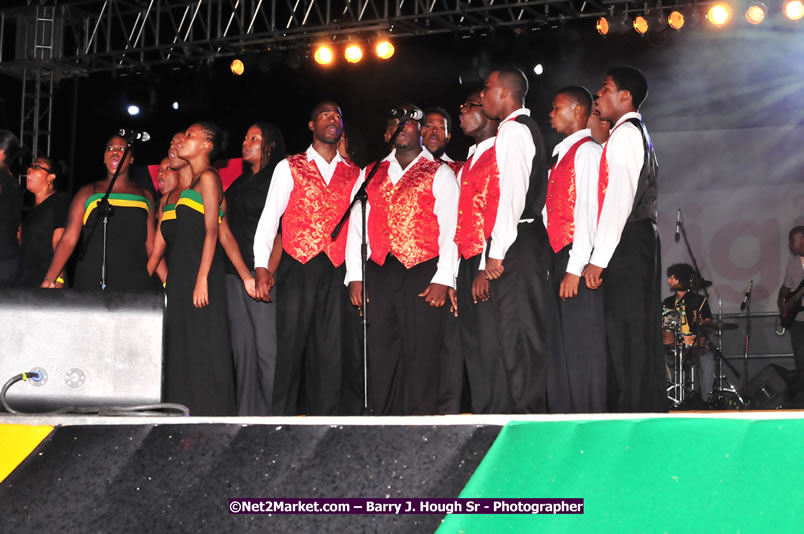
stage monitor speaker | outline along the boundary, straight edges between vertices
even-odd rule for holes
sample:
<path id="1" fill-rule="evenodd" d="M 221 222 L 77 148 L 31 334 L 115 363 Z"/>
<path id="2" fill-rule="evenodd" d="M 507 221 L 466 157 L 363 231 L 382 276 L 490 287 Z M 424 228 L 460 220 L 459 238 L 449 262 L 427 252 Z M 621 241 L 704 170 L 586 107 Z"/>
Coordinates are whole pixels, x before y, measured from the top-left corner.
<path id="1" fill-rule="evenodd" d="M 783 367 L 776 365 L 769 365 L 764 368 L 747 383 L 745 394 L 747 398 L 751 400 L 750 409 L 780 409 L 783 405 L 785 392 L 787 385 L 787 380 L 788 370 Z"/>
<path id="2" fill-rule="evenodd" d="M 7 402 L 14 410 L 35 412 L 52 410 L 70 406 L 92 407 L 99 406 L 128 406 L 159 403 L 161 399 L 162 375 L 164 295 L 160 293 L 131 293 L 66 290 L 21 289 L 0 291 L 0 385 L 21 372 L 37 370 L 44 376 L 40 382 L 29 381 L 13 384 L 7 394 Z"/>

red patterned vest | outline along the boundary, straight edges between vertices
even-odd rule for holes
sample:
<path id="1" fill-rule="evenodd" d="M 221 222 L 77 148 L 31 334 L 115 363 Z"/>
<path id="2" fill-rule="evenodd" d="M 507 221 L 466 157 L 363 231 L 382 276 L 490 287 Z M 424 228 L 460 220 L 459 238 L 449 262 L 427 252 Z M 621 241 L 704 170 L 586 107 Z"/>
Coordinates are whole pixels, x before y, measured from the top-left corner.
<path id="1" fill-rule="evenodd" d="M 467 259 L 483 252 L 484 245 L 490 236 L 495 224 L 500 194 L 499 169 L 497 164 L 495 147 L 493 146 L 482 154 L 472 166 L 473 157 L 467 162 L 466 171 L 461 175 L 459 207 L 455 239 L 459 255 Z"/>
<path id="2" fill-rule="evenodd" d="M 464 166 L 465 162 L 453 161 L 449 162 L 445 162 L 451 169 L 454 173 L 457 176 L 462 167 Z"/>
<path id="3" fill-rule="evenodd" d="M 439 225 L 434 210 L 435 198 L 432 191 L 435 174 L 443 162 L 421 158 L 405 172 L 395 186 L 388 176 L 389 161 L 381 162 L 375 176 L 369 184 L 367 190 L 370 206 L 367 228 L 371 249 L 371 260 L 382 266 L 389 252 L 393 254 L 408 270 L 418 264 L 439 256 Z"/>
<path id="4" fill-rule="evenodd" d="M 609 144 L 607 141 L 604 145 L 600 163 L 598 187 L 598 221 L 601 213 L 607 189 L 609 173 L 608 173 L 607 150 Z M 624 121 L 617 125 L 610 131 L 609 138 L 610 139 L 616 129 L 627 121 Z"/>
<path id="5" fill-rule="evenodd" d="M 306 153 L 287 157 L 293 181 L 293 188 L 282 221 L 282 242 L 284 250 L 290 255 L 302 263 L 306 263 L 320 253 L 325 252 L 335 267 L 340 266 L 345 260 L 346 231 L 342 231 L 336 240 L 332 240 L 330 235 L 349 205 L 352 190 L 361 170 L 353 164 L 339 162 L 328 186 L 324 181 L 314 161 L 307 159 Z"/>
<path id="6" fill-rule="evenodd" d="M 577 193 L 576 186 L 575 155 L 580 146 L 587 142 L 592 141 L 592 137 L 586 137 L 573 144 L 560 161 L 555 164 L 551 170 L 547 188 L 546 206 L 547 216 L 547 232 L 552 249 L 557 253 L 566 246 L 573 242 L 574 234 L 574 221 Z"/>

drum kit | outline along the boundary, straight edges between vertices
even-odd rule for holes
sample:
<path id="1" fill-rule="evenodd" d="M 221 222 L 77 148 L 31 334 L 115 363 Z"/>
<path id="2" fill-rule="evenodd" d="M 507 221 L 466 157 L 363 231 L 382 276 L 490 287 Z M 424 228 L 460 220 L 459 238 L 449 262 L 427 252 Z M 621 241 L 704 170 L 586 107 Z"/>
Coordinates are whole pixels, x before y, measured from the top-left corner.
<path id="1" fill-rule="evenodd" d="M 704 319 L 699 311 L 684 314 L 689 317 L 689 328 L 685 328 L 684 319 L 675 308 L 663 307 L 662 314 L 663 340 L 668 359 L 672 358 L 672 366 L 668 365 L 668 377 L 667 396 L 671 409 L 708 408 L 713 409 L 737 409 L 746 407 L 746 403 L 725 375 L 723 364 L 738 376 L 738 372 L 723 356 L 721 351 L 723 331 L 736 329 L 739 325 L 719 320 Z M 715 358 L 715 375 L 708 377 L 700 373 L 701 357 L 710 352 Z M 713 283 L 695 276 L 689 283 L 685 296 L 695 291 L 708 288 Z M 707 395 L 709 389 L 706 381 L 714 379 L 711 395 Z M 717 337 L 717 345 L 710 338 L 711 333 Z M 672 290 L 687 289 L 679 287 Z"/>

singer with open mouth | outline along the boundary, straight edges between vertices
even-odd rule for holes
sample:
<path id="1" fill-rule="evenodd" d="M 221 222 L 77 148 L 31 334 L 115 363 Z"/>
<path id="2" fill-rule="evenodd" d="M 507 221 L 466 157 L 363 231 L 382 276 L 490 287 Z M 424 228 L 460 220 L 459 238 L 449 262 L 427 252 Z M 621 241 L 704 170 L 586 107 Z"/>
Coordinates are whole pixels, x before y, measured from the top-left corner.
<path id="1" fill-rule="evenodd" d="M 101 280 L 104 252 L 104 230 L 102 221 L 94 222 L 98 217 L 102 217 L 98 205 L 119 167 L 119 175 L 108 198 L 112 209 L 106 226 L 105 283 L 107 289 L 127 291 L 146 291 L 154 288 L 155 284 L 150 278 L 146 266 L 152 248 L 155 230 L 154 202 L 151 193 L 129 181 L 129 168 L 134 159 L 133 151 L 123 158 L 127 143 L 126 139 L 116 134 L 108 139 L 104 151 L 105 179 L 81 187 L 71 202 L 64 232 L 54 252 L 53 259 L 41 283 L 41 287 L 54 288 L 68 260 L 76 249 L 78 253 L 73 287 L 77 289 L 99 289 Z"/>

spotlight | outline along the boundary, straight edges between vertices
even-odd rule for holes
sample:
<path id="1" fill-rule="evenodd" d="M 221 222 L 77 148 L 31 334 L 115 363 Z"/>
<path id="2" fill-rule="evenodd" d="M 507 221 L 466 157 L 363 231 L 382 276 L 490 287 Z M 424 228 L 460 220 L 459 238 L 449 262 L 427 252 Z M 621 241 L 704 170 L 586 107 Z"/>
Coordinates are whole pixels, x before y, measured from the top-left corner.
<path id="1" fill-rule="evenodd" d="M 327 45 L 319 45 L 314 52 L 314 59 L 318 64 L 326 66 L 331 65 L 334 59 L 334 54 L 332 48 Z"/>
<path id="2" fill-rule="evenodd" d="M 127 107 L 127 111 L 129 115 L 134 116 L 138 115 L 140 112 L 140 108 L 136 105 L 130 105 Z"/>
<path id="3" fill-rule="evenodd" d="M 787 0 L 783 5 L 783 10 L 786 17 L 793 21 L 801 20 L 804 15 L 804 1 L 800 0 Z"/>
<path id="4" fill-rule="evenodd" d="M 596 29 L 599 34 L 604 36 L 608 35 L 610 30 L 608 18 L 604 17 L 597 18 L 596 25 L 595 24 Z"/>
<path id="5" fill-rule="evenodd" d="M 173 101 L 171 105 L 172 109 L 177 110 L 179 110 L 179 102 L 177 101 Z"/>
<path id="6" fill-rule="evenodd" d="M 378 58 L 385 60 L 389 59 L 394 55 L 395 49 L 392 43 L 387 39 L 382 39 L 376 43 L 375 48 L 375 52 Z"/>
<path id="7" fill-rule="evenodd" d="M 235 59 L 230 63 L 230 68 L 232 73 L 238 76 L 243 75 L 245 68 L 243 61 L 239 59 Z"/>
<path id="8" fill-rule="evenodd" d="M 544 70 L 544 68 L 542 64 L 538 64 L 534 66 L 533 70 L 534 74 L 539 75 L 543 74 Z"/>
<path id="9" fill-rule="evenodd" d="M 750 24 L 757 25 L 763 22 L 767 15 L 767 7 L 764 3 L 758 2 L 754 2 L 745 10 L 745 18 Z"/>
<path id="10" fill-rule="evenodd" d="M 345 50 L 344 55 L 347 62 L 352 63 L 357 63 L 361 61 L 363 57 L 363 51 L 360 45 L 356 44 L 349 44 Z"/>
<path id="11" fill-rule="evenodd" d="M 725 24 L 730 20 L 731 14 L 731 10 L 727 4 L 721 3 L 716 3 L 707 11 L 707 18 L 714 26 L 721 26 Z"/>
<path id="12" fill-rule="evenodd" d="M 597 32 L 604 37 L 610 35 L 625 33 L 631 26 L 629 19 L 627 19 L 625 15 L 615 15 L 611 13 L 608 15 L 596 19 L 595 26 Z"/>
<path id="13" fill-rule="evenodd" d="M 684 26 L 685 22 L 685 18 L 682 12 L 677 10 L 673 10 L 668 17 L 668 23 L 669 27 L 675 30 L 680 30 Z"/>
<path id="14" fill-rule="evenodd" d="M 638 34 L 644 35 L 648 30 L 648 22 L 645 17 L 640 15 L 635 17 L 633 21 L 633 26 L 635 30 Z"/>

